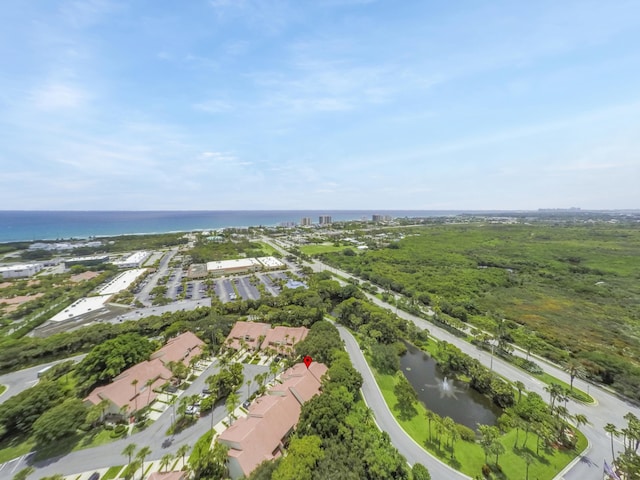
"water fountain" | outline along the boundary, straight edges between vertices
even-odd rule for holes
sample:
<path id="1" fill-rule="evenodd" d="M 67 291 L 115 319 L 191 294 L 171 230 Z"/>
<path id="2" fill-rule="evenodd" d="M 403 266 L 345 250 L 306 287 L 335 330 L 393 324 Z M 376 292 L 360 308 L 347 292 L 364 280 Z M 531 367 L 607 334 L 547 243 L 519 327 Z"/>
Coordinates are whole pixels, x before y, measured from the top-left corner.
<path id="1" fill-rule="evenodd" d="M 443 417 L 447 415 L 457 422 L 465 425 L 475 430 L 478 423 L 488 425 L 494 425 L 498 416 L 503 412 L 493 404 L 491 400 L 468 387 L 466 383 L 453 379 L 442 373 L 433 359 L 412 345 L 407 344 L 407 352 L 401 358 L 401 366 L 405 375 L 416 391 L 420 400 L 431 410 Z"/>

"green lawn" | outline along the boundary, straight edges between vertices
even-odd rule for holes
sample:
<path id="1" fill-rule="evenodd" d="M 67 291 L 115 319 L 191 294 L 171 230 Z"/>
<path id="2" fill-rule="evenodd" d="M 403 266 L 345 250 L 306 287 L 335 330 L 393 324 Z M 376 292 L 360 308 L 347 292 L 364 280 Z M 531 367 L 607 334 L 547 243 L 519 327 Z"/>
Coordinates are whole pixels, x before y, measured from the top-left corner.
<path id="1" fill-rule="evenodd" d="M 451 449 L 444 446 L 448 439 L 447 434 L 443 435 L 441 444 L 439 449 L 434 427 L 432 423 L 432 442 L 429 442 L 428 423 L 425 416 L 426 409 L 422 403 L 418 402 L 416 406 L 418 414 L 410 420 L 400 420 L 394 407 L 398 403 L 393 390 L 396 380 L 394 376 L 380 374 L 372 368 L 379 386 L 386 401 L 398 422 L 407 433 L 420 445 L 446 463 L 470 476 L 481 475 L 481 470 L 484 463 L 484 453 L 479 444 L 459 441 L 454 445 L 454 457 L 451 459 Z M 502 437 L 501 442 L 504 446 L 506 453 L 499 457 L 499 464 L 503 473 L 495 478 L 521 478 L 526 466 L 521 457 L 521 452 L 528 451 L 537 460 L 529 467 L 529 478 L 551 479 L 581 452 L 587 445 L 586 439 L 580 432 L 576 451 L 553 450 L 549 451 L 540 450 L 536 455 L 536 438 L 535 434 L 529 434 L 527 443 L 523 449 L 524 432 L 519 432 L 518 447 L 513 447 L 517 432 L 513 429 Z M 489 459 L 489 465 L 495 470 L 495 457 Z"/>
<path id="2" fill-rule="evenodd" d="M 115 479 L 120 471 L 121 469 L 122 471 L 123 466 L 119 465 L 121 466 L 114 466 L 110 467 L 107 471 L 101 478 L 101 480 L 111 480 Z"/>
<path id="3" fill-rule="evenodd" d="M 0 395 L 2 395 L 7 388 L 5 385 L 1 385 L 0 383 Z"/>
<path id="4" fill-rule="evenodd" d="M 262 242 L 258 242 L 265 256 L 272 256 L 277 255 L 275 256 L 280 256 L 280 253 L 274 248 L 270 245 L 266 243 Z"/>
<path id="5" fill-rule="evenodd" d="M 8 461 L 14 458 L 19 457 L 28 453 L 35 447 L 35 441 L 28 437 L 23 436 L 21 437 L 15 437 L 10 439 L 6 439 L 0 442 L 0 464 Z"/>
<path id="6" fill-rule="evenodd" d="M 326 253 L 339 252 L 347 248 L 353 248 L 346 246 L 335 246 L 332 244 L 317 244 L 315 245 L 308 245 L 300 247 L 300 251 L 305 254 L 310 256 Z"/>

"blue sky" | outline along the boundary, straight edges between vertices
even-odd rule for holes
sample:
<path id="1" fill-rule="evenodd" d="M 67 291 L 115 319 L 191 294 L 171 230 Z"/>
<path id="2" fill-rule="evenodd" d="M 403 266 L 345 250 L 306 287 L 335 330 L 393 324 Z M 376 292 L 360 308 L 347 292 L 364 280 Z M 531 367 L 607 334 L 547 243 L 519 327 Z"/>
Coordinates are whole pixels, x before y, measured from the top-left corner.
<path id="1" fill-rule="evenodd" d="M 98 0 L 40 1 L 6 0 L 0 22 L 0 209 L 530 209 L 573 206 L 593 209 L 640 208 L 640 2 L 634 1 L 516 1 L 218 0 Z"/>

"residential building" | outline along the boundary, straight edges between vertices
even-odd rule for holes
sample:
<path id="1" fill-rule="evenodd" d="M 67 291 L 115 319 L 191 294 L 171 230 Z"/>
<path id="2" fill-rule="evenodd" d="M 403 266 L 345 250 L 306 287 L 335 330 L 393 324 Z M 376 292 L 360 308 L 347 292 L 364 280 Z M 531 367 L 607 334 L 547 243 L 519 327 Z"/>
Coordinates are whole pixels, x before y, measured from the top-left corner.
<path id="1" fill-rule="evenodd" d="M 270 348 L 274 349 L 278 354 L 285 355 L 289 354 L 297 343 L 306 338 L 309 330 L 305 327 L 294 327 L 278 326 L 273 328 L 267 323 L 237 321 L 226 340 L 225 344 L 230 348 L 238 350 L 244 348 L 252 351 L 263 350 Z"/>
<path id="2" fill-rule="evenodd" d="M 332 223 L 332 217 L 329 215 L 323 215 L 319 216 L 319 224 L 322 225 L 328 225 Z"/>
<path id="3" fill-rule="evenodd" d="M 129 416 L 146 406 L 150 405 L 157 398 L 156 390 L 171 380 L 172 374 L 168 367 L 169 362 L 183 362 L 187 367 L 193 357 L 201 353 L 204 343 L 191 332 L 186 332 L 171 339 L 161 348 L 152 354 L 150 360 L 139 363 L 129 368 L 116 377 L 110 384 L 95 388 L 85 399 L 86 403 L 96 405 L 103 400 L 107 400 L 109 404 L 105 414 Z"/>
<path id="4" fill-rule="evenodd" d="M 263 350 L 270 348 L 275 349 L 278 354 L 287 355 L 291 353 L 295 345 L 306 338 L 309 330 L 305 327 L 293 327 L 277 326 L 272 329 L 268 330 L 260 348 Z"/>
<path id="5" fill-rule="evenodd" d="M 249 475 L 261 462 L 282 456 L 283 446 L 289 435 L 293 432 L 298 421 L 302 405 L 320 392 L 321 379 L 328 369 L 324 364 L 312 363 L 308 369 L 301 362 L 282 374 L 283 383 L 272 387 L 266 395 L 256 400 L 249 408 L 247 417 L 239 419 L 218 437 L 218 441 L 229 447 L 228 458 L 229 475 L 234 479 Z"/>
<path id="6" fill-rule="evenodd" d="M 266 323 L 253 322 L 237 321 L 233 327 L 226 340 L 225 345 L 236 350 L 243 348 L 243 347 L 253 351 L 259 349 L 270 328 L 270 325 Z"/>
<path id="7" fill-rule="evenodd" d="M 150 359 L 160 359 L 165 366 L 170 362 L 176 362 L 181 361 L 188 367 L 193 358 L 202 354 L 204 345 L 203 341 L 191 332 L 185 332 L 180 335 L 171 339 L 161 348 L 151 355 Z"/>
<path id="8" fill-rule="evenodd" d="M 303 217 L 300 222 L 301 226 L 310 226 L 312 225 L 312 221 L 311 217 Z"/>

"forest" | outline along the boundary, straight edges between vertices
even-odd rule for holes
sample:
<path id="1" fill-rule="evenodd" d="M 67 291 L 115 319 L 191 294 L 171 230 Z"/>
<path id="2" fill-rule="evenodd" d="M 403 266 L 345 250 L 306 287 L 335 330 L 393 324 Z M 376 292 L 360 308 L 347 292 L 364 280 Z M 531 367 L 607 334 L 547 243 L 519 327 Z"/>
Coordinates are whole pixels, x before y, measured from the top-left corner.
<path id="1" fill-rule="evenodd" d="M 384 289 L 404 294 L 412 304 L 426 306 L 488 331 L 495 331 L 503 319 L 507 329 L 506 338 L 517 344 L 532 343 L 525 348 L 562 364 L 575 360 L 579 361 L 581 374 L 591 379 L 611 386 L 627 396 L 640 398 L 640 233 L 639 227 L 631 224 L 565 225 L 514 225 L 469 224 L 465 225 L 436 225 L 402 230 L 406 237 L 384 248 L 373 249 L 356 256 L 337 252 L 320 255 L 326 262 L 348 271 Z"/>

